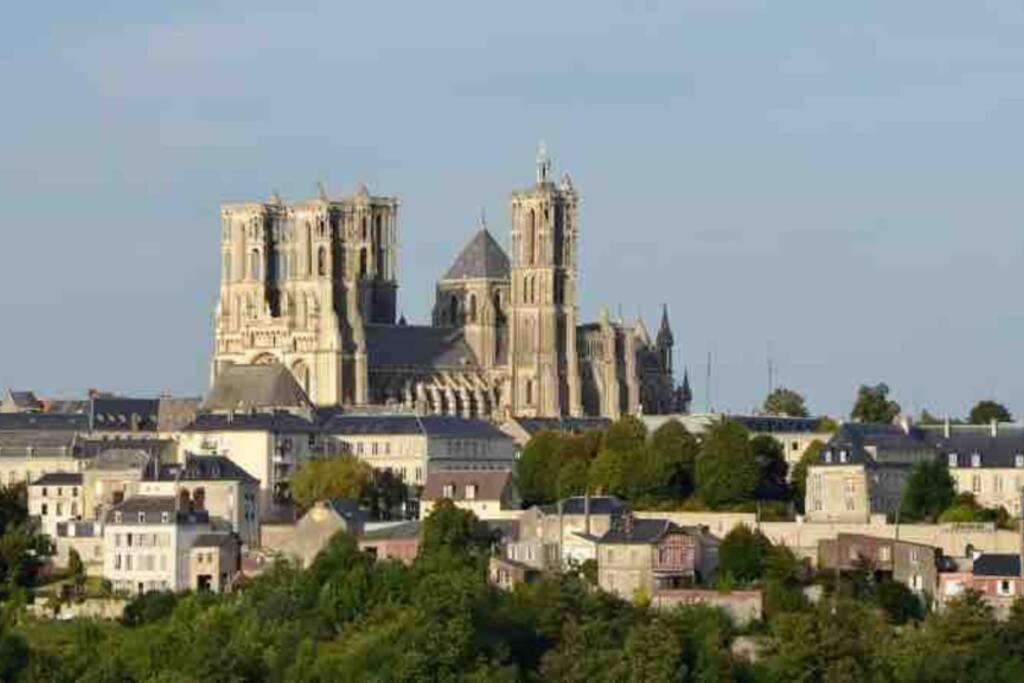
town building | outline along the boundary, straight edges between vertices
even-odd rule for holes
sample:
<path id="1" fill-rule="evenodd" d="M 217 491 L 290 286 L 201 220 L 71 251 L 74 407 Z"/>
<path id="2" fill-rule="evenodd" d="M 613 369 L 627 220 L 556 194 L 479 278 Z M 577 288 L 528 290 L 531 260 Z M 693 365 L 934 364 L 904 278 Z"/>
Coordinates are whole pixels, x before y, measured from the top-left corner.
<path id="1" fill-rule="evenodd" d="M 419 521 L 377 523 L 372 529 L 368 523 L 365 531 L 358 539 L 358 545 L 361 550 L 369 554 L 379 561 L 395 560 L 407 565 L 412 563 L 418 554 L 422 525 Z"/>
<path id="2" fill-rule="evenodd" d="M 512 471 L 508 470 L 482 471 L 452 471 L 437 471 L 429 474 L 420 501 L 420 518 L 425 518 L 433 509 L 435 504 L 442 499 L 449 499 L 459 508 L 473 512 L 479 519 L 486 519 L 504 511 L 519 510 L 521 501 Z"/>
<path id="3" fill-rule="evenodd" d="M 839 533 L 835 538 L 819 541 L 818 568 L 845 571 L 862 570 L 900 582 L 917 593 L 935 595 L 938 585 L 938 576 L 942 563 L 942 550 L 931 546 L 896 539 L 857 534 Z"/>
<path id="4" fill-rule="evenodd" d="M 114 506 L 107 515 L 104 527 L 104 563 L 103 576 L 111 582 L 115 591 L 135 594 L 155 590 L 198 590 L 215 585 L 220 589 L 226 588 L 234 578 L 232 571 L 221 582 L 221 570 L 227 570 L 231 563 L 218 557 L 215 564 L 207 565 L 218 569 L 216 580 L 201 578 L 207 575 L 205 560 L 202 567 L 193 567 L 193 549 L 202 538 L 203 547 L 209 547 L 212 535 L 231 536 L 231 532 L 218 532 L 211 525 L 209 515 L 205 510 L 182 509 L 176 496 L 136 496 Z"/>
<path id="5" fill-rule="evenodd" d="M 808 469 L 806 515 L 808 521 L 853 522 L 867 521 L 873 515 L 893 516 L 899 507 L 905 483 L 915 465 L 922 462 L 940 460 L 948 467 L 959 492 L 971 493 L 979 504 L 985 507 L 1004 507 L 1011 515 L 1020 516 L 1021 496 L 1024 489 L 1024 426 L 1011 424 L 971 425 L 913 425 L 905 420 L 897 424 L 846 423 L 841 426 L 822 452 L 819 461 Z"/>
<path id="6" fill-rule="evenodd" d="M 460 417 L 406 414 L 335 414 L 328 415 L 320 428 L 327 454 L 351 454 L 365 461 L 377 470 L 390 471 L 411 486 L 424 486 L 429 473 L 444 470 L 510 471 L 515 465 L 515 443 L 499 429 L 487 421 Z"/>
<path id="7" fill-rule="evenodd" d="M 38 520 L 40 530 L 52 538 L 57 537 L 57 523 L 80 519 L 83 513 L 82 474 L 78 472 L 52 472 L 41 476 L 28 484 L 27 505 L 29 516 Z"/>
<path id="8" fill-rule="evenodd" d="M 630 325 L 603 312 L 596 323 L 581 322 L 578 307 L 579 196 L 567 174 L 556 182 L 546 151 L 537 157 L 535 184 L 511 194 L 510 257 L 483 224 L 438 282 L 431 325 L 410 325 L 398 315 L 398 200 L 391 196 L 371 195 L 364 186 L 353 196 L 335 200 L 322 188 L 313 200 L 286 204 L 276 194 L 268 201 L 224 205 L 221 209 L 221 284 L 214 316 L 213 380 L 233 365 L 280 364 L 289 369 L 317 406 L 400 406 L 417 412 L 503 419 L 511 416 L 618 415 L 639 412 L 670 412 L 682 410 L 682 392 L 673 382 L 673 335 L 665 311 L 657 335 L 652 337 L 640 321 Z"/>
<path id="9" fill-rule="evenodd" d="M 21 391 L 10 389 L 6 389 L 0 396 L 0 413 L 16 413 L 39 412 L 43 410 L 44 406 L 43 404 L 32 391 Z"/>
<path id="10" fill-rule="evenodd" d="M 519 518 L 518 537 L 505 544 L 504 557 L 542 570 L 560 570 L 579 564 L 588 559 L 596 559 L 596 539 L 608 531 L 629 509 L 625 502 L 613 496 L 580 496 L 567 498 L 553 504 L 532 507 L 522 513 Z"/>
<path id="11" fill-rule="evenodd" d="M 280 523 L 262 525 L 262 547 L 265 552 L 289 558 L 302 567 L 308 567 L 320 552 L 336 534 L 343 532 L 357 538 L 362 535 L 368 516 L 355 501 L 344 499 L 317 502 L 296 522 L 288 524 Z"/>
<path id="12" fill-rule="evenodd" d="M 997 617 L 1004 618 L 1009 615 L 1011 606 L 1024 594 L 1024 575 L 1021 571 L 1021 553 L 982 553 L 960 562 L 955 570 L 943 572 L 939 576 L 939 598 L 944 603 L 961 596 L 968 590 L 978 591 L 994 609 Z"/>
<path id="13" fill-rule="evenodd" d="M 682 527 L 664 519 L 635 518 L 630 514 L 625 514 L 597 540 L 598 583 L 602 589 L 626 599 L 651 598 L 660 591 L 687 587 L 709 577 L 717 564 L 717 541 L 702 529 L 690 527 Z"/>

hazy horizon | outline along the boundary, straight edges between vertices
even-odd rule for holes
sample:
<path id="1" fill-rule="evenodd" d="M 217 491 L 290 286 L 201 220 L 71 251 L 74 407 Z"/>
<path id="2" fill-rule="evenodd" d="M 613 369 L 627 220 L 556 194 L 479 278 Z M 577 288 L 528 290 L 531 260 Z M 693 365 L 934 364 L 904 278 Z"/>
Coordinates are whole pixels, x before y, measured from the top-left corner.
<path id="1" fill-rule="evenodd" d="M 545 140 L 558 175 L 567 170 L 581 194 L 581 318 L 595 320 L 602 305 L 656 329 L 662 303 L 668 304 L 677 342 L 676 366 L 689 367 L 697 411 L 706 407 L 706 355 L 714 355 L 713 408 L 747 412 L 762 402 L 768 386 L 767 353 L 772 348 L 776 383 L 802 392 L 814 412 L 846 415 L 859 384 L 885 381 L 907 411 L 964 416 L 975 401 L 992 397 L 1024 415 L 1024 381 L 1009 373 L 1024 336 L 1024 315 L 1011 287 L 1023 251 L 1024 147 L 1018 128 L 1024 109 L 1024 8 L 1015 2 L 780 5 L 752 0 L 687 2 L 456 4 L 438 5 L 301 3 L 280 12 L 267 3 L 183 3 L 162 7 L 120 2 L 55 7 L 44 3 L 10 8 L 0 34 L 0 72 L 7 103 L 0 111 L 1 284 L 0 386 L 59 396 L 83 395 L 88 387 L 128 394 L 205 392 L 219 275 L 219 204 L 266 199 L 275 189 L 286 201 L 313 197 L 321 180 L 332 195 L 349 194 L 363 181 L 372 192 L 400 197 L 399 306 L 412 323 L 428 321 L 436 282 L 477 228 L 482 209 L 495 236 L 507 245 L 509 192 L 532 182 L 537 143 Z"/>

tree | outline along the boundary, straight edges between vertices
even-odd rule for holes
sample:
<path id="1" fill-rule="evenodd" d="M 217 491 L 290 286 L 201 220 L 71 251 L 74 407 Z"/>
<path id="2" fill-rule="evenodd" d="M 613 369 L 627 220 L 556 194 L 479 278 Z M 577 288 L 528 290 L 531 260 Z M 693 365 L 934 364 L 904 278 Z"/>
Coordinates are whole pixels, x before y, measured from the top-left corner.
<path id="1" fill-rule="evenodd" d="M 421 550 L 425 554 L 447 551 L 457 554 L 476 549 L 485 549 L 489 547 L 490 540 L 486 525 L 479 520 L 473 512 L 459 508 L 450 499 L 440 499 L 423 521 L 422 529 Z"/>
<path id="2" fill-rule="evenodd" d="M 402 506 L 408 499 L 409 488 L 399 477 L 390 470 L 372 470 L 369 484 L 364 491 L 364 497 L 368 503 L 373 518 L 378 519 L 389 520 Z"/>
<path id="3" fill-rule="evenodd" d="M 364 501 L 369 495 L 373 473 L 371 466 L 351 455 L 310 460 L 301 465 L 291 478 L 291 492 L 293 500 L 302 507 L 308 508 L 318 501 L 345 498 Z"/>
<path id="4" fill-rule="evenodd" d="M 809 413 L 806 407 L 804 397 L 795 391 L 781 387 L 777 387 L 765 399 L 763 406 L 765 412 L 772 415 L 778 415 L 794 417 L 808 417 Z"/>
<path id="5" fill-rule="evenodd" d="M 789 490 L 787 479 L 788 465 L 786 461 L 784 449 L 781 443 L 771 436 L 763 434 L 751 439 L 750 445 L 758 470 L 758 481 L 756 495 L 759 500 L 781 500 L 787 497 Z"/>
<path id="6" fill-rule="evenodd" d="M 981 400 L 971 410 L 968 419 L 969 423 L 975 425 L 988 424 L 993 421 L 1000 422 L 1013 422 L 1012 416 L 1005 406 L 992 400 Z"/>
<path id="7" fill-rule="evenodd" d="M 560 468 L 559 457 L 563 444 L 563 436 L 556 432 L 546 431 L 534 435 L 527 443 L 516 465 L 516 480 L 524 505 L 529 506 L 551 502 L 557 498 L 558 475 Z"/>
<path id="8" fill-rule="evenodd" d="M 719 556 L 718 571 L 720 575 L 729 577 L 733 580 L 744 584 L 756 582 L 764 576 L 773 547 L 769 539 L 759 531 L 752 530 L 744 524 L 732 529 L 723 539 L 719 547 Z"/>
<path id="9" fill-rule="evenodd" d="M 609 426 L 605 433 L 602 446 L 606 450 L 610 450 L 622 453 L 629 453 L 639 451 L 645 444 L 647 437 L 647 430 L 643 422 L 633 415 L 625 415 Z"/>
<path id="10" fill-rule="evenodd" d="M 808 445 L 797 464 L 794 466 L 791 479 L 791 488 L 793 501 L 798 511 L 802 513 L 805 511 L 806 481 L 809 467 L 820 461 L 820 456 L 825 447 L 824 443 L 819 440 L 814 440 Z"/>
<path id="11" fill-rule="evenodd" d="M 588 483 L 591 491 L 601 494 L 628 497 L 630 490 L 631 461 L 639 460 L 639 454 L 608 449 L 603 449 L 590 465 L 588 476 Z"/>
<path id="12" fill-rule="evenodd" d="M 747 430 L 736 421 L 726 420 L 712 426 L 706 434 L 696 465 L 697 493 L 703 501 L 713 507 L 743 502 L 752 499 L 758 483 L 758 467 L 753 455 Z"/>
<path id="13" fill-rule="evenodd" d="M 955 494 L 955 484 L 944 461 L 935 459 L 922 462 L 916 465 L 906 483 L 902 495 L 901 514 L 904 519 L 934 522 L 953 502 Z"/>
<path id="14" fill-rule="evenodd" d="M 656 477 L 660 495 L 667 498 L 678 499 L 686 498 L 694 490 L 695 464 L 701 447 L 695 436 L 688 431 L 682 423 L 677 420 L 669 420 L 655 430 L 649 439 L 648 450 L 653 461 L 653 470 Z"/>
<path id="15" fill-rule="evenodd" d="M 898 403 L 888 398 L 890 388 L 884 383 L 880 383 L 872 387 L 865 385 L 860 386 L 855 404 L 850 417 L 861 422 L 890 423 L 901 413 L 901 408 Z"/>

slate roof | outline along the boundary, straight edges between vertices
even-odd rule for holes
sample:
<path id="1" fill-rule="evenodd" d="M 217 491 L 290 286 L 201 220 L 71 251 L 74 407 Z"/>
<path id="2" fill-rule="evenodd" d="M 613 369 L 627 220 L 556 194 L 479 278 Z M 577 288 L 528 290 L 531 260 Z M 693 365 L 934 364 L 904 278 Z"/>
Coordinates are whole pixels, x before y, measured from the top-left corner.
<path id="1" fill-rule="evenodd" d="M 310 433 L 316 431 L 316 427 L 313 422 L 298 415 L 284 412 L 275 412 L 271 413 L 204 413 L 197 415 L 195 419 L 185 427 L 183 431 L 192 432 L 248 431 L 267 431 L 281 433 Z"/>
<path id="2" fill-rule="evenodd" d="M 928 440 L 943 457 L 947 463 L 952 464 L 948 458 L 955 453 L 958 467 L 972 467 L 971 459 L 974 454 L 981 455 L 981 467 L 1004 468 L 1012 468 L 1016 466 L 1016 455 L 1024 455 L 1024 430 L 1018 426 L 999 426 L 994 437 L 989 426 L 958 426 L 951 428 L 949 438 L 945 437 L 942 428 L 927 430 Z"/>
<path id="3" fill-rule="evenodd" d="M 421 530 L 421 522 L 417 521 L 406 521 L 366 531 L 360 538 L 360 541 L 396 540 L 407 539 L 414 539 L 419 537 Z"/>
<path id="4" fill-rule="evenodd" d="M 178 463 L 161 465 L 155 478 L 160 481 L 238 481 L 250 483 L 259 483 L 257 479 L 227 457 L 219 455 L 199 455 L 188 453 L 186 457 L 186 461 L 184 465 Z M 153 480 L 153 476 L 147 471 L 146 480 Z"/>
<path id="5" fill-rule="evenodd" d="M 88 416 L 84 414 L 70 413 L 0 413 L 0 431 L 15 430 L 58 430 L 87 431 L 89 427 Z"/>
<path id="6" fill-rule="evenodd" d="M 913 465 L 915 461 L 934 454 L 936 450 L 926 441 L 924 431 L 917 427 L 911 426 L 908 430 L 899 425 L 883 423 L 844 423 L 836 432 L 822 452 L 820 460 L 821 464 L 854 464 Z"/>
<path id="7" fill-rule="evenodd" d="M 399 325 L 369 325 L 365 326 L 368 361 L 371 369 L 389 367 L 414 368 L 462 368 L 479 366 L 478 360 L 465 339 L 461 329 L 425 326 Z"/>
<path id="8" fill-rule="evenodd" d="M 28 449 L 32 449 L 31 456 L 36 457 L 56 457 L 66 455 L 74 450 L 78 441 L 76 431 L 60 430 L 20 430 L 0 431 L 0 455 L 16 457 L 23 457 L 28 453 Z"/>
<path id="9" fill-rule="evenodd" d="M 83 478 L 81 473 L 59 472 L 45 473 L 30 484 L 33 486 L 52 486 L 67 485 L 72 486 L 81 485 Z"/>
<path id="10" fill-rule="evenodd" d="M 471 239 L 457 257 L 453 264 L 444 275 L 443 280 L 477 279 L 487 278 L 494 279 L 508 279 L 510 275 L 510 264 L 508 256 L 486 228 L 481 228 Z"/>
<path id="11" fill-rule="evenodd" d="M 516 422 L 530 435 L 545 431 L 555 431 L 569 433 L 578 433 L 593 430 L 604 429 L 612 424 L 612 419 L 601 417 L 552 417 L 550 418 L 515 418 Z"/>
<path id="12" fill-rule="evenodd" d="M 369 516 L 367 512 L 359 506 L 358 502 L 354 500 L 346 498 L 336 498 L 325 502 L 326 506 L 343 518 L 347 520 L 356 520 L 365 522 Z"/>
<path id="13" fill-rule="evenodd" d="M 283 364 L 274 363 L 263 365 L 234 365 L 224 368 L 218 375 L 201 408 L 208 411 L 235 411 L 257 409 L 289 408 L 312 409 L 312 405 L 308 397 L 289 370 Z"/>
<path id="14" fill-rule="evenodd" d="M 973 574 L 977 576 L 1008 576 L 1019 577 L 1021 573 L 1020 554 L 983 554 L 973 561 Z"/>
<path id="15" fill-rule="evenodd" d="M 689 529 L 679 526 L 669 520 L 658 519 L 633 518 L 630 526 L 624 521 L 615 524 L 599 539 L 599 543 L 605 544 L 609 543 L 622 544 L 648 544 L 656 542 L 669 533 L 692 533 Z"/>
<path id="16" fill-rule="evenodd" d="M 444 416 L 433 415 L 418 417 L 423 431 L 428 437 L 444 438 L 451 437 L 510 440 L 507 435 L 491 423 L 484 420 L 463 418 L 455 416 Z"/>
<path id="17" fill-rule="evenodd" d="M 108 524 L 117 524 L 115 513 L 122 513 L 122 524 L 166 524 L 175 521 L 190 523 L 207 523 L 209 519 L 208 513 L 203 510 L 187 511 L 183 510 L 175 512 L 178 508 L 178 502 L 176 496 L 134 496 L 111 508 L 107 521 Z M 163 522 L 161 516 L 166 512 L 169 516 L 169 522 Z M 140 522 L 137 515 L 141 512 L 145 514 L 145 520 Z"/>
<path id="18" fill-rule="evenodd" d="M 237 544 L 237 541 L 233 535 L 229 533 L 210 533 L 198 535 L 193 542 L 192 548 L 217 548 L 232 544 Z"/>
<path id="19" fill-rule="evenodd" d="M 88 463 L 88 469 L 100 470 L 142 469 L 149 465 L 152 456 L 144 450 L 129 448 L 110 448 L 100 453 Z"/>
<path id="20" fill-rule="evenodd" d="M 159 405 L 159 399 L 119 397 L 113 396 L 96 396 L 90 400 L 89 408 L 91 421 L 91 429 L 96 430 L 107 430 L 156 431 L 158 423 Z"/>
<path id="21" fill-rule="evenodd" d="M 379 415 L 375 416 L 334 414 L 322 425 L 322 431 L 327 434 L 344 435 L 386 435 L 401 434 L 405 435 L 422 434 L 422 430 L 419 417 L 414 415 Z"/>
<path id="22" fill-rule="evenodd" d="M 760 433 L 768 433 L 791 432 L 811 433 L 819 431 L 818 426 L 820 420 L 816 418 L 807 418 L 764 415 L 766 416 L 732 416 L 728 418 L 741 424 L 751 432 Z"/>
<path id="23" fill-rule="evenodd" d="M 591 496 L 589 500 L 590 515 L 616 515 L 621 514 L 629 510 L 628 503 L 614 496 Z M 578 496 L 562 499 L 562 513 L 566 515 L 584 515 L 587 503 L 584 496 Z M 548 504 L 541 508 L 546 514 L 558 514 L 558 504 Z"/>
<path id="24" fill-rule="evenodd" d="M 449 485 L 454 485 L 454 495 L 452 499 L 458 501 L 467 500 L 465 494 L 467 485 L 476 485 L 477 489 L 474 500 L 499 500 L 512 479 L 512 472 L 505 470 L 484 470 L 482 471 L 455 471 L 429 472 L 422 495 L 422 500 L 438 500 L 444 497 L 444 486 Z"/>

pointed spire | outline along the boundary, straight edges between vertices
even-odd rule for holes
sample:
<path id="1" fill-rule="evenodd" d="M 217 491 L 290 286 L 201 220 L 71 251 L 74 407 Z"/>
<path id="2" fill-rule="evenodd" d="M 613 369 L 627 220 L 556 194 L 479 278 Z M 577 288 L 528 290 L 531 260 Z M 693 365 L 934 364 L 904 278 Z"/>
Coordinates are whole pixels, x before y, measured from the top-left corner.
<path id="1" fill-rule="evenodd" d="M 486 232 L 488 231 L 486 215 L 484 207 L 480 207 L 480 219 L 479 221 L 480 229 Z"/>
<path id="2" fill-rule="evenodd" d="M 548 156 L 547 150 L 545 142 L 541 139 L 538 148 L 536 163 L 537 167 L 537 184 L 540 185 L 549 182 L 549 178 L 551 169 L 551 162 Z"/>
<path id="3" fill-rule="evenodd" d="M 661 320 L 657 337 L 657 343 L 661 346 L 672 346 L 674 343 L 674 338 L 669 320 L 667 304 L 663 304 Z"/>

